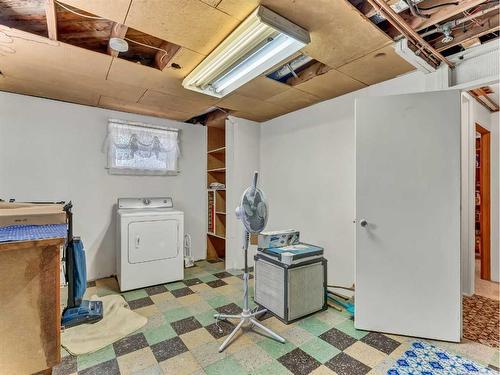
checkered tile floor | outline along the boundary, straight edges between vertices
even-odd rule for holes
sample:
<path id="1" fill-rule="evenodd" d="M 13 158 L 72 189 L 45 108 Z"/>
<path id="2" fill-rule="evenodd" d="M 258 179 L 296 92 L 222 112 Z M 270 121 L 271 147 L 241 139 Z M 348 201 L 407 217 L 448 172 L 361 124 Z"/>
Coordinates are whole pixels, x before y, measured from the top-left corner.
<path id="1" fill-rule="evenodd" d="M 232 344 L 221 354 L 217 350 L 227 334 L 232 331 L 233 324 L 226 322 L 215 324 L 213 314 L 217 312 L 235 314 L 241 312 L 242 302 L 241 289 L 242 271 L 224 271 L 224 262 L 199 261 L 194 268 L 186 269 L 184 281 L 146 288 L 122 293 L 132 309 L 148 318 L 148 323 L 139 331 L 95 353 L 74 357 L 64 351 L 62 364 L 53 370 L 53 374 L 101 375 L 106 374 L 170 374 L 174 375 L 193 374 L 219 375 L 262 374 L 276 375 L 283 374 L 383 374 L 388 370 L 409 346 L 413 339 L 403 337 L 356 330 L 349 315 L 330 309 L 289 325 L 285 325 L 267 313 L 263 318 L 266 325 L 287 339 L 284 345 L 253 331 L 238 335 Z M 450 351 L 466 356 L 482 364 L 498 366 L 498 351 L 477 343 L 468 342 L 459 345 L 436 343 Z M 115 278 L 109 278 L 90 283 L 87 295 L 99 295 L 116 294 L 118 289 Z M 253 296 L 253 279 L 249 293 Z"/>

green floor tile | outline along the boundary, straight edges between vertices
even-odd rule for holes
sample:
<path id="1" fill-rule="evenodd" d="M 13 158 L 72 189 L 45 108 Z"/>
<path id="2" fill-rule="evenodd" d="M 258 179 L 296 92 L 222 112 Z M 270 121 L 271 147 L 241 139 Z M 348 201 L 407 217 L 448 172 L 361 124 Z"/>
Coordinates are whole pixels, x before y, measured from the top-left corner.
<path id="1" fill-rule="evenodd" d="M 232 302 L 224 296 L 220 295 L 216 296 L 207 300 L 207 303 L 214 308 L 215 308 L 226 305 Z"/>
<path id="2" fill-rule="evenodd" d="M 213 281 L 218 279 L 217 277 L 212 275 L 213 274 L 209 274 L 205 275 L 202 275 L 198 277 L 199 279 L 205 283 L 210 282 L 208 281 Z"/>
<path id="3" fill-rule="evenodd" d="M 185 309 L 187 308 L 180 308 L 172 309 L 165 312 L 164 315 L 165 320 L 167 323 L 171 323 L 188 317 L 193 316 L 192 315 L 189 310 Z"/>
<path id="4" fill-rule="evenodd" d="M 276 359 L 289 352 L 294 349 L 296 349 L 294 345 L 288 342 L 282 343 L 269 338 L 265 338 L 256 344 L 261 347 L 265 352 L 275 359 Z"/>
<path id="5" fill-rule="evenodd" d="M 77 357 L 77 365 L 78 371 L 85 369 L 104 362 L 115 358 L 116 356 L 112 345 L 109 345 L 104 348 L 92 353 L 81 355 Z"/>
<path id="6" fill-rule="evenodd" d="M 179 289 L 184 288 L 187 286 L 182 282 L 178 281 L 180 282 L 168 283 L 170 284 L 165 284 L 165 287 L 170 291 Z"/>
<path id="7" fill-rule="evenodd" d="M 235 359 L 231 357 L 227 357 L 212 364 L 206 367 L 204 370 L 207 375 L 243 375 L 248 374 Z"/>
<path id="8" fill-rule="evenodd" d="M 153 345 L 157 343 L 177 336 L 176 332 L 173 329 L 170 324 L 167 323 L 159 327 L 149 329 L 144 332 L 144 335 L 149 345 Z"/>
<path id="9" fill-rule="evenodd" d="M 329 325 L 322 321 L 314 317 L 309 317 L 299 322 L 299 326 L 313 334 L 313 335 L 318 336 L 325 332 L 331 328 Z"/>
<path id="10" fill-rule="evenodd" d="M 126 301 L 130 301 L 135 300 L 146 297 L 148 297 L 148 295 L 144 289 L 137 289 L 139 290 L 134 290 L 126 292 L 125 291 L 122 295 L 125 299 Z"/>
<path id="11" fill-rule="evenodd" d="M 291 373 L 283 366 L 278 362 L 274 361 L 272 362 L 264 365 L 258 368 L 253 372 L 252 371 L 252 375 L 287 375 Z"/>
<path id="12" fill-rule="evenodd" d="M 340 350 L 336 348 L 328 343 L 317 337 L 315 337 L 301 345 L 299 348 L 310 355 L 321 363 L 325 363 L 336 355 L 340 353 Z"/>
<path id="13" fill-rule="evenodd" d="M 368 334 L 368 332 L 367 331 L 357 330 L 354 328 L 354 322 L 349 319 L 337 325 L 335 325 L 335 328 L 345 333 L 358 340 L 359 340 Z"/>
<path id="14" fill-rule="evenodd" d="M 195 314 L 195 318 L 204 326 L 207 326 L 215 322 L 214 315 L 215 314 L 218 312 L 214 310 L 209 310 L 196 315 Z"/>

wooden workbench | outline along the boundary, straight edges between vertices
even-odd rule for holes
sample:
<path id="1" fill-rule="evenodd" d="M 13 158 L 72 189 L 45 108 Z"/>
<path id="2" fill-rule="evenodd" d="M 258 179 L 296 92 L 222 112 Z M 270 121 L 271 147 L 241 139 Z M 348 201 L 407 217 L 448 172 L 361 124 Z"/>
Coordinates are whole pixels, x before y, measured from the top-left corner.
<path id="1" fill-rule="evenodd" d="M 49 374 L 51 368 L 60 362 L 60 250 L 64 243 L 64 238 L 0 243 L 0 369 L 2 374 L 30 374 L 46 370 Z"/>

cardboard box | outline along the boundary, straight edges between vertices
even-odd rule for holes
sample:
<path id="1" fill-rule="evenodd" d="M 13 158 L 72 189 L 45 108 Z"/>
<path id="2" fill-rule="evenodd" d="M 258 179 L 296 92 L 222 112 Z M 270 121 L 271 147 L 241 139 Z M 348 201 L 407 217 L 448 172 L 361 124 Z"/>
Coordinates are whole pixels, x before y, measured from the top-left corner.
<path id="1" fill-rule="evenodd" d="M 66 224 L 66 214 L 63 208 L 65 207 L 61 204 L 41 204 L 19 203 L 14 203 L 0 202 L 0 227 L 3 227 L 15 225 L 37 225 L 60 224 Z"/>
<path id="2" fill-rule="evenodd" d="M 280 230 L 282 231 L 277 231 L 261 232 L 258 236 L 258 249 L 274 248 L 286 246 L 295 244 L 299 242 L 299 231 L 293 230 Z"/>

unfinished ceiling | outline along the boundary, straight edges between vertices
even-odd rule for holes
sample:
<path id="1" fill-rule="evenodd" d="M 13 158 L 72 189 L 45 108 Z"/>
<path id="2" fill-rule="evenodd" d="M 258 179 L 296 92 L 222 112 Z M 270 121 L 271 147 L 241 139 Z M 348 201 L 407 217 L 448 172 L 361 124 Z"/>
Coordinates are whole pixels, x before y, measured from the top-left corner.
<path id="1" fill-rule="evenodd" d="M 496 84 L 491 86 L 484 86 L 469 90 L 469 94 L 477 100 L 477 102 L 491 112 L 498 112 L 500 109 L 499 104 L 499 86 L 500 85 Z"/>
<path id="2" fill-rule="evenodd" d="M 498 38 L 499 22 L 499 0 L 384 0 L 395 12 L 433 48 L 444 56 L 448 56 L 472 47 Z M 391 23 L 382 11 L 378 0 L 350 0 L 351 3 L 391 38 L 396 39 L 400 38 L 401 33 L 397 26 Z"/>
<path id="3" fill-rule="evenodd" d="M 365 16 L 368 8 L 358 1 L 354 5 L 346 0 L 312 0 L 306 1 L 282 0 L 136 0 L 0 0 L 0 90 L 57 99 L 76 103 L 185 121 L 216 106 L 228 109 L 240 117 L 261 121 L 389 79 L 415 69 L 396 54 L 391 45 L 397 33 Z M 294 78 L 281 82 L 262 76 L 248 83 L 226 97 L 220 99 L 184 89 L 181 84 L 183 78 L 197 65 L 246 17 L 260 4 L 264 5 L 308 30 L 311 35 L 311 43 L 301 51 L 311 59 Z M 109 41 L 114 35 L 129 41 L 129 51 L 119 54 L 108 47 Z M 471 6 L 477 6 L 481 1 L 461 0 Z M 438 37 L 435 32 L 427 38 Z"/>

